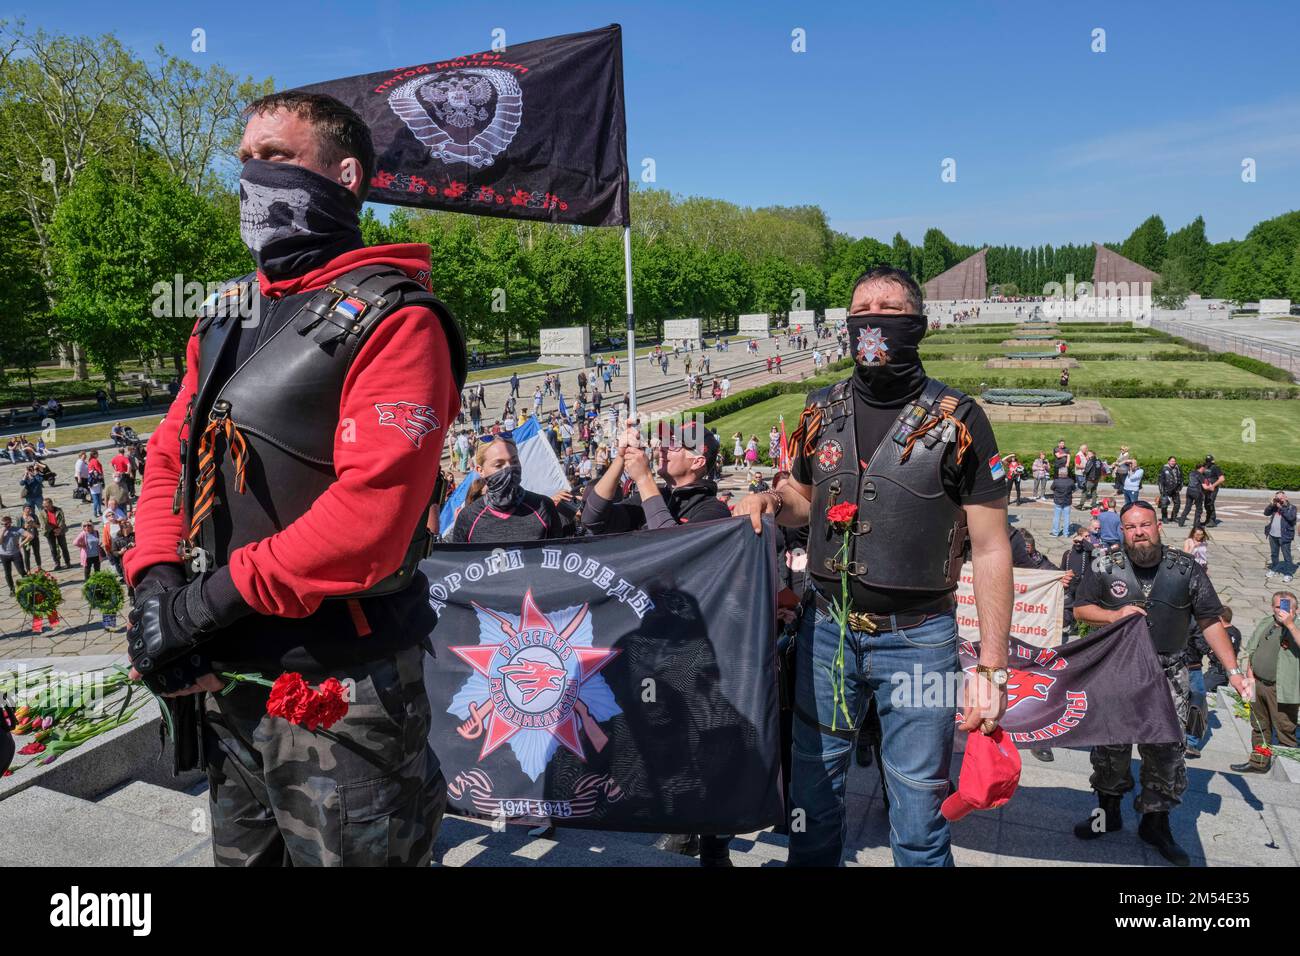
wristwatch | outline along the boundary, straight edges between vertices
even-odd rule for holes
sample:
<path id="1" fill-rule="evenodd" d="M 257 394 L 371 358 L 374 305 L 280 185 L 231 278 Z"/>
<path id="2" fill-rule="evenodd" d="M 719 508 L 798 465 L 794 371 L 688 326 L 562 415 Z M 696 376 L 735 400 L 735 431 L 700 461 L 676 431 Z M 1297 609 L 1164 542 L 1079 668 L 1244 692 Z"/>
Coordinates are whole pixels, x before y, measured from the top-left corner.
<path id="1" fill-rule="evenodd" d="M 1239 667 L 1235 667 L 1227 671 L 1228 676 L 1244 676 L 1244 671 Z"/>
<path id="2" fill-rule="evenodd" d="M 995 668 L 984 665 L 977 665 L 976 672 L 987 676 L 994 685 L 1000 687 L 1005 687 L 1009 678 L 1009 671 L 1004 667 Z"/>

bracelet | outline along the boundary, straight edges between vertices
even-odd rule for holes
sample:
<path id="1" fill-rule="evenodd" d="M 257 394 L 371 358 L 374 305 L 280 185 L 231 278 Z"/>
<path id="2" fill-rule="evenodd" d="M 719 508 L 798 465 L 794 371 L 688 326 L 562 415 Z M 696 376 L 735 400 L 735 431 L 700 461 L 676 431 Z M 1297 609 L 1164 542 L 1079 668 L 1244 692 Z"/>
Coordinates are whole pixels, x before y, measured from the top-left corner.
<path id="1" fill-rule="evenodd" d="M 779 492 L 768 490 L 761 493 L 766 497 L 775 499 L 776 503 L 776 509 L 773 513 L 774 518 L 780 514 L 783 509 L 785 504 L 783 496 Z"/>

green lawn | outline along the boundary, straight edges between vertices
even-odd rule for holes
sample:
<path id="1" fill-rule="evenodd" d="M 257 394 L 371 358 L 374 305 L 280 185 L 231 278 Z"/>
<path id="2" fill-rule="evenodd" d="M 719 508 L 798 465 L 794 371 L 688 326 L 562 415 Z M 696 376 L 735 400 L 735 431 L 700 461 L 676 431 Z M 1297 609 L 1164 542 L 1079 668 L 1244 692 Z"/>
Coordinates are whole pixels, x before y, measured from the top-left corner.
<path id="1" fill-rule="evenodd" d="M 136 430 L 142 436 L 153 431 L 164 418 L 162 413 L 139 417 L 118 419 L 90 424 L 70 426 L 56 426 L 52 442 L 47 438 L 47 444 L 52 445 L 56 451 L 66 446 L 100 440 L 109 441 L 109 432 L 114 422 L 119 420 Z M 33 442 L 43 433 L 38 424 L 24 431 L 21 429 L 7 430 L 4 436 L 0 436 L 5 440 L 12 434 L 26 434 Z"/>
<path id="2" fill-rule="evenodd" d="M 1210 453 L 1223 460 L 1251 463 L 1289 463 L 1295 461 L 1295 450 L 1300 448 L 1300 402 L 1261 400 L 1226 401 L 1163 399 L 1104 399 L 1100 401 L 1115 422 L 1112 426 L 1034 425 L 1015 423 L 995 423 L 994 429 L 1002 448 L 1022 453 L 1048 451 L 1063 436 L 1072 447 L 1083 441 L 1108 456 L 1116 454 L 1121 444 L 1128 444 L 1135 455 L 1159 459 L 1173 454 L 1184 460 Z M 1254 422 L 1254 442 L 1244 441 L 1249 419 Z"/>
<path id="3" fill-rule="evenodd" d="M 560 367 L 554 365 L 535 363 L 502 366 L 470 372 L 466 380 L 470 382 L 488 379 L 507 377 L 513 373 L 522 375 L 528 373 L 552 370 Z"/>
<path id="4" fill-rule="evenodd" d="M 1073 448 L 1083 441 L 1106 456 L 1114 456 L 1122 444 L 1128 444 L 1135 455 L 1160 459 L 1171 454 L 1185 460 L 1210 453 L 1223 460 L 1256 464 L 1293 462 L 1300 445 L 1300 401 L 1230 401 L 1161 399 L 1103 399 L 1101 403 L 1115 420 L 1112 426 L 1085 425 L 997 423 L 993 426 L 1001 449 L 1033 457 L 1040 450 L 1049 451 L 1061 437 Z M 768 431 L 783 413 L 788 433 L 796 424 L 804 404 L 803 395 L 783 395 L 708 424 L 716 428 L 729 449 L 733 432 L 758 435 L 764 450 Z M 1254 419 L 1254 443 L 1243 441 L 1244 419 Z"/>
<path id="5" fill-rule="evenodd" d="M 1136 379 L 1163 384 L 1186 378 L 1189 387 L 1218 388 L 1284 388 L 1286 384 L 1274 381 L 1222 362 L 1135 361 L 1113 360 L 1105 361 L 1082 362 L 1078 368 L 1070 369 L 1070 384 L 1075 387 L 1119 380 Z M 926 373 L 942 380 L 969 380 L 978 376 L 981 381 L 998 380 L 1012 387 L 1021 380 L 1034 382 L 1031 387 L 1057 388 L 1059 381 L 1059 371 L 1052 369 L 1018 368 L 986 368 L 983 361 L 944 361 L 924 362 Z"/>

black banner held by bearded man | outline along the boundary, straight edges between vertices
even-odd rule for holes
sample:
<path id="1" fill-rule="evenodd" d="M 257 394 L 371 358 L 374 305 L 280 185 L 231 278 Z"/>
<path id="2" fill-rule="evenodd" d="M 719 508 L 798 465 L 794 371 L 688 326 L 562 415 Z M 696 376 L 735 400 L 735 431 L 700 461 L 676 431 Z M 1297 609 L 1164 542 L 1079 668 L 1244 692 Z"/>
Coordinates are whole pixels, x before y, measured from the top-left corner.
<path id="1" fill-rule="evenodd" d="M 1132 615 L 1055 648 L 1040 648 L 1012 638 L 1009 647 L 1008 706 L 1001 725 L 1018 747 L 1050 746 L 1083 747 L 1112 744 L 1177 742 L 1183 739 L 1169 684 L 1153 649 L 1144 616 Z M 978 645 L 964 640 L 958 645 L 963 669 L 970 674 L 978 663 Z"/>
<path id="2" fill-rule="evenodd" d="M 598 30 L 511 45 L 502 50 L 454 56 L 419 64 L 299 87 L 300 91 L 332 95 L 356 111 L 369 125 L 377 154 L 369 201 L 513 218 L 596 226 L 618 226 L 630 224 L 620 28 L 617 24 Z"/>
<path id="3" fill-rule="evenodd" d="M 437 657 L 426 658 L 426 682 L 434 714 L 430 740 L 448 782 L 452 812 L 521 823 L 542 823 L 621 831 L 731 833 L 759 830 L 783 819 L 774 636 L 775 566 L 769 535 L 755 536 L 747 521 L 717 521 L 658 531 L 502 546 L 441 546 L 421 565 L 439 621 L 431 636 Z"/>

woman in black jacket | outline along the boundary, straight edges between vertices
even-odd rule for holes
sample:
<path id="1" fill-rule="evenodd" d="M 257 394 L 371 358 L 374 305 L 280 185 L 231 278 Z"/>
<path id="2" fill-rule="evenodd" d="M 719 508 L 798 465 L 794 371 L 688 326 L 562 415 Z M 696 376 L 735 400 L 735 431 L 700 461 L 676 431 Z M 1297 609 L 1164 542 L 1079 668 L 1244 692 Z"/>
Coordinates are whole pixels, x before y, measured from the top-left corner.
<path id="1" fill-rule="evenodd" d="M 522 471 L 515 444 L 508 439 L 499 438 L 479 446 L 475 454 L 475 469 L 479 475 L 470 488 L 465 505 L 457 517 L 451 536 L 452 543 L 517 542 L 566 537 L 565 522 L 553 500 L 523 489 L 520 483 Z"/>

